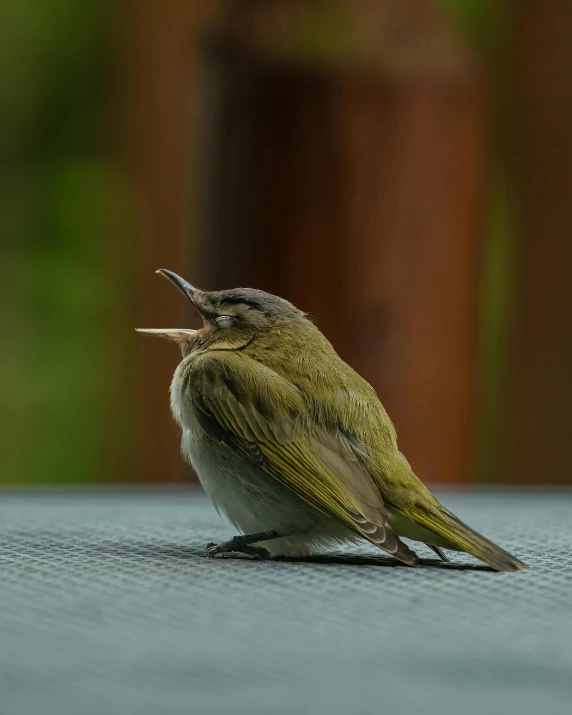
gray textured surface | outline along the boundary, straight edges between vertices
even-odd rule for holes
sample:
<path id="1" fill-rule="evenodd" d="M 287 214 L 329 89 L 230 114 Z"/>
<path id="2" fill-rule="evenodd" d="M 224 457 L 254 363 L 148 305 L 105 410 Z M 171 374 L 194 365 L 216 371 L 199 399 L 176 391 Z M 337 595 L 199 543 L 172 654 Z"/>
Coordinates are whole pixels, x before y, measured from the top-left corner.
<path id="1" fill-rule="evenodd" d="M 367 713 L 480 714 L 513 712 L 549 715 L 572 712 L 572 494 L 442 495 L 444 501 L 463 518 L 529 562 L 534 569 L 512 575 L 437 566 L 430 552 L 418 547 L 428 560 L 426 568 L 391 567 L 371 546 L 350 550 L 371 557 L 360 564 L 255 562 L 238 559 L 208 560 L 202 556 L 204 543 L 233 535 L 204 497 L 186 492 L 148 492 L 109 494 L 0 494 L 0 712 L 4 715 L 104 715 L 214 714 Z M 454 555 L 455 563 L 475 563 L 468 557 Z"/>

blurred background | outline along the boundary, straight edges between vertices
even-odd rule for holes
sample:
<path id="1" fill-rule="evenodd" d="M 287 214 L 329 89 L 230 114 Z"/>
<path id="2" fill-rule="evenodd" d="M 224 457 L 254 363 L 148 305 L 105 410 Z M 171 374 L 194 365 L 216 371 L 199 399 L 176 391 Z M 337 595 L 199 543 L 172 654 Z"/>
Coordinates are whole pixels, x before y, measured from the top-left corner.
<path id="1" fill-rule="evenodd" d="M 374 385 L 397 427 L 401 448 L 420 477 L 433 483 L 569 484 L 572 392 L 572 3 L 562 0 L 126 0 L 22 0 L 4 5 L 0 34 L 0 420 L 0 481 L 5 484 L 179 481 L 193 477 L 179 456 L 179 434 L 169 414 L 168 386 L 180 354 L 173 345 L 134 334 L 134 327 L 193 326 L 197 320 L 175 289 L 152 273 L 157 267 L 169 267 L 203 288 L 256 287 L 280 294 L 313 315 L 343 357 Z"/>

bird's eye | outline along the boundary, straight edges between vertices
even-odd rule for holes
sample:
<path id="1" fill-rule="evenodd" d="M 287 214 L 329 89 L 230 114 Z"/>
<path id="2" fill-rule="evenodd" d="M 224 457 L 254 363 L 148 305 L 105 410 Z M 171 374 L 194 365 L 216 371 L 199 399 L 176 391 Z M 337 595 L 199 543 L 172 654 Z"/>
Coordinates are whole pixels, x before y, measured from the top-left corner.
<path id="1" fill-rule="evenodd" d="M 216 322 L 219 327 L 224 328 L 228 328 L 233 324 L 235 320 L 235 316 L 225 315 L 221 315 L 216 318 Z"/>

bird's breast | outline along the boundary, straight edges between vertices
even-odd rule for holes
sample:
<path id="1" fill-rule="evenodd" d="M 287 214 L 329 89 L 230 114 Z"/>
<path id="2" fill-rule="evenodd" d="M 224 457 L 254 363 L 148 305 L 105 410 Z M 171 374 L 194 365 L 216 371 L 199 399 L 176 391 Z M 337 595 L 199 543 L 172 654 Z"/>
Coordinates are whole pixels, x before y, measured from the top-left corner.
<path id="1" fill-rule="evenodd" d="M 188 403 L 189 401 L 185 399 L 184 386 L 184 373 L 187 366 L 186 361 L 182 361 L 175 371 L 170 386 L 170 403 L 173 416 L 178 425 L 184 430 L 187 428 L 193 428 L 196 421 Z M 190 420 L 194 424 L 189 424 Z"/>

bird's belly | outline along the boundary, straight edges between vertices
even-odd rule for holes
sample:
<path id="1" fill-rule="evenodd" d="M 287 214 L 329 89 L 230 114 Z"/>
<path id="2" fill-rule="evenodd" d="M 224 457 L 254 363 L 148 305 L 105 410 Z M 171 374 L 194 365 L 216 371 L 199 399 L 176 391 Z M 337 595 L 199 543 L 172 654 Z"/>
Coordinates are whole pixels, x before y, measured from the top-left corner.
<path id="1" fill-rule="evenodd" d="M 249 461 L 240 457 L 225 445 L 215 442 L 203 432 L 187 429 L 183 431 L 182 451 L 197 473 L 200 482 L 218 511 L 223 513 L 244 534 L 268 531 L 276 531 L 285 537 L 262 543 L 272 554 L 291 555 L 307 555 L 330 543 L 351 540 L 355 537 L 343 524 L 319 511 Z"/>

